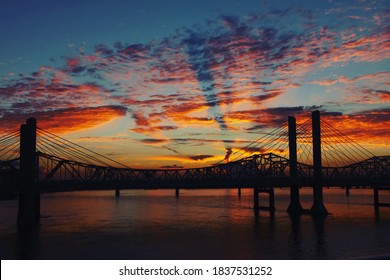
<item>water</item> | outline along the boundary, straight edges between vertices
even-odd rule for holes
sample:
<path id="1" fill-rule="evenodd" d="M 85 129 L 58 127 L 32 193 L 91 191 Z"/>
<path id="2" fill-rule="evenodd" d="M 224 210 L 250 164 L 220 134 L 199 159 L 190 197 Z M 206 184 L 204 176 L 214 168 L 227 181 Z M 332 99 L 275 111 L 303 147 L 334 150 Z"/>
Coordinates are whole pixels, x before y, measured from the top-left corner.
<path id="1" fill-rule="evenodd" d="M 286 212 L 289 198 L 289 189 L 276 189 L 275 194 L 277 207 L 274 217 L 265 211 L 254 216 L 252 190 L 242 190 L 241 199 L 237 195 L 237 190 L 230 190 L 181 190 L 179 199 L 174 196 L 174 190 L 136 191 L 122 191 L 120 199 L 115 198 L 114 191 L 96 191 L 50 194 L 42 195 L 41 203 L 42 223 L 37 229 L 22 233 L 18 233 L 16 225 L 17 201 L 0 201 L 0 259 L 329 259 L 386 258 L 390 257 L 390 208 L 380 208 L 379 216 L 375 214 L 373 204 L 373 191 L 361 189 L 352 190 L 348 198 L 343 189 L 324 189 L 324 198 L 326 206 L 331 215 L 321 219 L 305 215 L 293 220 Z M 311 208 L 311 190 L 305 188 L 301 193 L 301 199 L 305 208 Z M 380 192 L 380 200 L 390 202 L 390 192 Z M 266 197 L 261 196 L 261 203 L 266 204 Z"/>

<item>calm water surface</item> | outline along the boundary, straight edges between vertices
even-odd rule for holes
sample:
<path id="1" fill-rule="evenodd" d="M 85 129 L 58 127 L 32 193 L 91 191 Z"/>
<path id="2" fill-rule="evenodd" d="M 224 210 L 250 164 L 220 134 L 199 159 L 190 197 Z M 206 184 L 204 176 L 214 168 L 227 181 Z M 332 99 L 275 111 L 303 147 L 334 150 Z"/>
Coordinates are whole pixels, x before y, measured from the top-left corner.
<path id="1" fill-rule="evenodd" d="M 352 190 L 349 198 L 342 189 L 324 189 L 324 197 L 326 206 L 331 215 L 321 219 L 315 219 L 308 215 L 303 215 L 298 218 L 291 218 L 286 212 L 289 196 L 289 189 L 277 189 L 275 193 L 276 197 L 276 212 L 273 216 L 265 211 L 256 216 L 252 208 L 253 203 L 252 190 L 243 190 L 241 198 L 237 197 L 237 190 L 182 190 L 178 199 L 174 195 L 174 190 L 137 191 L 121 191 L 121 198 L 115 198 L 114 191 L 60 193 L 42 195 L 41 206 L 41 225 L 36 229 L 25 233 L 18 232 L 16 225 L 17 201 L 0 201 L 0 259 L 323 259 L 388 258 L 390 254 L 390 208 L 381 208 L 378 216 L 374 211 L 372 190 Z M 311 190 L 303 189 L 301 198 L 304 208 L 311 208 Z M 380 197 L 382 201 L 390 202 L 390 192 L 382 192 Z M 261 196 L 262 203 L 266 204 L 266 198 Z"/>

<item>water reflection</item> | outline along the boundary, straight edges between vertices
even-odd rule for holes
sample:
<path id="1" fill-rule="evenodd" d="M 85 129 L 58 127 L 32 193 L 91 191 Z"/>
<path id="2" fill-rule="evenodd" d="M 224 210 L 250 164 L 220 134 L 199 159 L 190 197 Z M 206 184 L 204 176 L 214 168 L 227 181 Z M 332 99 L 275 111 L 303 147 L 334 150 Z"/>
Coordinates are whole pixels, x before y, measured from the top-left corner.
<path id="1" fill-rule="evenodd" d="M 301 215 L 290 215 L 291 227 L 291 231 L 288 238 L 290 246 L 289 247 L 289 257 L 292 259 L 302 259 L 303 257 L 302 242 L 301 221 Z"/>
<path id="2" fill-rule="evenodd" d="M 327 193 L 327 208 L 333 215 L 326 217 L 313 217 L 309 215 L 289 216 L 286 211 L 289 203 L 289 190 L 276 190 L 276 212 L 272 213 L 264 210 L 253 212 L 253 192 L 243 189 L 240 199 L 235 190 L 199 191 L 181 191 L 178 199 L 172 191 L 145 191 L 122 192 L 118 200 L 113 192 L 94 192 L 42 195 L 42 211 L 41 227 L 27 231 L 16 231 L 16 222 L 17 202 L 0 203 L 0 256 L 4 259 L 16 258 L 29 259 L 274 259 L 338 259 L 385 255 L 389 253 L 388 232 L 390 232 L 390 208 L 380 210 L 381 215 L 376 217 L 370 201 L 371 193 L 353 191 L 347 200 L 344 192 L 335 192 Z"/>
<path id="3" fill-rule="evenodd" d="M 327 216 L 325 215 L 320 215 L 316 216 L 312 216 L 313 227 L 315 239 L 315 246 L 314 244 L 315 251 L 315 255 L 317 259 L 322 259 L 327 258 L 327 253 L 326 251 L 327 243 L 326 228 L 325 228 Z"/>
<path id="4" fill-rule="evenodd" d="M 15 258 L 18 259 L 33 259 L 39 256 L 40 240 L 40 226 L 26 229 L 18 229 L 17 235 L 18 245 L 17 252 Z"/>

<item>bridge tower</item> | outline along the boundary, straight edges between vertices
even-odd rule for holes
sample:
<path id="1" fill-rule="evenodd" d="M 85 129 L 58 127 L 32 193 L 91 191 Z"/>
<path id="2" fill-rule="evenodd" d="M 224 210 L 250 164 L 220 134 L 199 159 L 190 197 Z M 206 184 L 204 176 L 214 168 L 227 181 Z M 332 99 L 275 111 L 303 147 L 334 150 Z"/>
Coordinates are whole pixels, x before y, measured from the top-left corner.
<path id="1" fill-rule="evenodd" d="M 290 204 L 287 210 L 290 214 L 298 214 L 302 213 L 303 209 L 300 203 L 299 190 L 299 186 L 296 182 L 297 178 L 297 154 L 296 119 L 290 115 L 288 118 L 288 126 L 289 146 L 289 150 L 290 172 L 290 176 L 292 183 L 290 187 Z"/>
<path id="2" fill-rule="evenodd" d="M 35 190 L 35 184 L 37 180 L 38 170 L 38 158 L 36 155 L 36 136 L 37 122 L 35 118 L 28 118 L 25 124 L 21 124 L 20 133 L 20 165 L 21 189 L 19 196 L 18 216 L 17 218 L 18 226 L 24 228 L 33 226 L 38 224 L 40 216 L 40 193 Z"/>
<path id="3" fill-rule="evenodd" d="M 313 204 L 311 209 L 311 213 L 315 215 L 327 215 L 328 212 L 323 202 L 323 187 L 322 170 L 321 147 L 321 134 L 320 117 L 320 113 L 317 109 L 316 111 L 312 112 L 312 131 L 313 153 L 314 179 L 313 184 Z"/>

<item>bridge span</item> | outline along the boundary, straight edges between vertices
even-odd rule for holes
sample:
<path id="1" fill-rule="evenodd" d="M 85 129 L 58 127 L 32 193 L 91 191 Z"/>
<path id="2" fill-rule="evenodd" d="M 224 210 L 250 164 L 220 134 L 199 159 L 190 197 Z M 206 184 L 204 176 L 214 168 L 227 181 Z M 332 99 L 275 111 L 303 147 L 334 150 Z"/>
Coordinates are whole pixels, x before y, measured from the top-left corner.
<path id="1" fill-rule="evenodd" d="M 343 186 L 347 188 L 364 186 L 374 188 L 374 207 L 387 206 L 389 204 L 379 202 L 379 190 L 390 189 L 390 156 L 375 156 L 354 144 L 347 144 L 359 150 L 354 152 L 347 148 L 338 148 L 342 158 L 351 158 L 354 162 L 343 165 L 337 164 L 344 161 L 337 159 L 329 146 L 335 146 L 335 141 L 320 137 L 330 133 L 327 122 L 321 130 L 320 111 L 314 111 L 310 123 L 306 122 L 297 127 L 295 118 L 289 117 L 285 141 L 288 146 L 288 157 L 274 153 L 275 149 L 268 147 L 269 152 L 264 153 L 256 152 L 229 162 L 220 162 L 214 165 L 200 168 L 154 169 L 133 169 L 116 162 L 116 166 L 107 163 L 110 159 L 79 146 L 55 135 L 38 128 L 34 118 L 30 118 L 20 127 L 20 133 L 16 132 L 0 137 L 0 152 L 6 151 L 0 156 L 0 191 L 5 192 L 19 192 L 19 202 L 18 225 L 23 226 L 30 226 L 38 223 L 40 207 L 40 194 L 44 192 L 56 192 L 86 190 L 115 190 L 118 196 L 121 189 L 175 189 L 178 196 L 180 189 L 204 189 L 227 188 L 252 188 L 254 196 L 254 209 L 259 209 L 259 193 L 265 192 L 270 196 L 268 210 L 274 211 L 274 187 L 290 187 L 290 204 L 288 211 L 293 214 L 303 213 L 299 198 L 299 188 L 310 186 L 313 190 L 313 205 L 309 212 L 313 214 L 324 215 L 328 213 L 324 204 L 322 191 L 323 187 Z M 274 141 L 280 146 L 281 139 L 262 139 L 258 152 L 264 150 L 264 146 Z M 296 139 L 307 133 L 311 139 L 307 142 L 308 136 L 303 137 L 310 148 L 305 147 Z M 304 150 L 309 151 L 308 161 L 302 162 Z M 62 156 L 57 152 L 62 149 L 66 156 Z M 334 162 L 337 166 L 331 166 L 328 162 Z M 328 163 L 325 167 L 324 162 Z"/>

